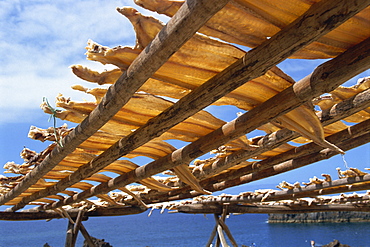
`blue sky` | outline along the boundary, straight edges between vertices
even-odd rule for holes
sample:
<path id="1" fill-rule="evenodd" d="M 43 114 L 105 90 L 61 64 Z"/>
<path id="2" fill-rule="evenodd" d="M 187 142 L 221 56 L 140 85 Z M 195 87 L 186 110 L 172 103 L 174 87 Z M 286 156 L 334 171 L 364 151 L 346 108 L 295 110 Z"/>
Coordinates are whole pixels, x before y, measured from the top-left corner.
<path id="1" fill-rule="evenodd" d="M 96 86 L 82 81 L 73 75 L 69 66 L 76 64 L 81 64 L 97 70 L 105 70 L 104 66 L 95 62 L 87 61 L 84 54 L 87 40 L 91 39 L 105 46 L 113 47 L 118 45 L 133 46 L 135 41 L 133 29 L 128 20 L 116 11 L 116 7 L 131 6 L 138 9 L 145 14 L 153 14 L 136 6 L 130 1 L 101 1 L 97 0 L 81 1 L 64 0 L 56 1 L 30 1 L 2 0 L 0 4 L 0 18 L 2 25 L 0 32 L 0 99 L 0 108 L 2 115 L 0 119 L 0 173 L 4 172 L 2 167 L 7 161 L 23 162 L 19 155 L 24 146 L 39 152 L 43 150 L 47 144 L 32 140 L 26 137 L 31 124 L 43 128 L 51 127 L 53 122 L 48 122 L 49 116 L 39 108 L 43 97 L 47 97 L 52 105 L 57 94 L 61 93 L 75 100 L 92 99 L 88 96 L 70 89 L 71 85 L 80 84 L 90 88 Z M 335 167 L 344 167 L 341 155 L 328 160 L 314 164 L 311 166 L 254 183 L 251 185 L 270 184 L 276 185 L 283 180 L 291 182 L 300 181 L 308 181 L 309 177 L 318 176 L 322 173 L 336 174 Z M 278 66 L 297 81 L 311 73 L 315 67 L 324 61 L 287 60 Z M 370 166 L 370 144 L 347 153 L 345 157 L 349 165 L 361 169 Z M 224 112 L 215 107 L 210 107 L 209 110 L 218 117 L 226 121 L 230 121 L 236 117 L 237 109 L 231 108 Z M 359 77 L 370 76 L 368 71 L 346 83 L 347 86 L 354 85 Z M 230 191 L 249 189 L 248 185 Z M 58 125 L 62 125 L 64 121 L 58 120 Z M 165 22 L 167 17 L 159 17 Z M 71 123 L 67 123 L 71 127 L 75 125 Z"/>

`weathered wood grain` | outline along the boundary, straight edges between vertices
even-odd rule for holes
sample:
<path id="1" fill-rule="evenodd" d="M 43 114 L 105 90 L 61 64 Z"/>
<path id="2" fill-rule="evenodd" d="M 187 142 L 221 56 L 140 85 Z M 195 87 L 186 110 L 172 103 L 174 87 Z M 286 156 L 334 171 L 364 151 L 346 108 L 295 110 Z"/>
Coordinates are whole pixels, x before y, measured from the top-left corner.
<path id="1" fill-rule="evenodd" d="M 26 210 L 19 212 L 8 212 L 0 211 L 0 220 L 11 221 L 17 221 L 38 220 L 44 220 L 58 218 L 64 218 L 61 214 L 53 210 L 40 211 L 30 210 Z M 147 209 L 143 207 L 133 206 L 123 206 L 125 207 L 103 208 L 97 208 L 96 210 L 90 211 L 84 213 L 84 217 L 89 217 L 110 216 L 116 216 L 138 214 L 146 211 Z M 70 209 L 65 211 L 70 215 L 72 219 L 76 219 L 80 210 L 78 209 Z"/>
<path id="2" fill-rule="evenodd" d="M 279 214 L 300 213 L 320 212 L 337 211 L 355 211 L 370 212 L 370 206 L 366 205 L 356 206 L 358 205 L 315 205 L 307 206 L 303 205 L 295 206 L 271 205 L 238 205 L 232 204 L 228 206 L 228 213 L 260 213 L 264 214 L 275 213 Z M 201 214 L 218 214 L 222 212 L 223 206 L 219 204 L 214 205 L 204 204 L 191 204 L 182 206 L 178 207 L 178 212 L 182 213 Z"/>

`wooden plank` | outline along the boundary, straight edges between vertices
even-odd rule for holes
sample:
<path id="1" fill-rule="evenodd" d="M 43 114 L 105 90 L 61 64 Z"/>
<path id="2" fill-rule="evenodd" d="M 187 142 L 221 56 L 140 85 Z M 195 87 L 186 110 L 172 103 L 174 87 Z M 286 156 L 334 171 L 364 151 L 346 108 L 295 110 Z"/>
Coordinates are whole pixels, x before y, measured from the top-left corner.
<path id="1" fill-rule="evenodd" d="M 52 207 L 59 207 L 65 204 L 76 202 L 100 193 L 106 193 L 109 191 L 143 179 L 174 167 L 181 164 L 188 163 L 195 158 L 225 143 L 253 130 L 259 126 L 299 106 L 312 98 L 331 91 L 343 83 L 350 78 L 370 67 L 370 38 L 369 38 L 337 57 L 323 64 L 316 69 L 311 76 L 305 78 L 258 106 L 242 115 L 237 119 L 226 124 L 222 127 L 201 138 L 181 149 L 175 151 L 171 154 L 154 161 L 131 172 L 124 174 L 109 181 L 82 192 L 62 201 L 44 206 L 45 210 Z M 336 72 L 339 64 L 342 72 L 345 71 L 346 75 Z M 106 162 L 109 157 L 102 157 Z M 99 166 L 103 163 L 92 163 Z M 188 101 L 186 105 L 192 105 Z M 154 122 L 150 121 L 149 122 L 154 125 Z M 121 147 L 125 147 L 123 142 Z"/>
<path id="2" fill-rule="evenodd" d="M 84 141 L 98 130 L 126 104 L 131 97 L 133 93 L 137 91 L 145 81 L 165 63 L 171 55 L 179 49 L 186 41 L 190 39 L 201 26 L 228 2 L 228 0 L 216 0 L 212 1 L 204 0 L 188 0 L 179 10 L 163 29 L 158 34 L 155 38 L 134 61 L 127 70 L 109 89 L 102 101 L 81 124 L 76 127 L 62 142 L 63 148 L 59 147 L 55 148 L 45 159 L 45 160 L 30 173 L 11 191 L 5 195 L 0 195 L 0 205 L 4 204 L 24 192 L 30 185 L 34 184 L 43 176 L 53 168 Z M 30 199 L 24 199 L 23 205 L 42 196 L 34 196 Z"/>

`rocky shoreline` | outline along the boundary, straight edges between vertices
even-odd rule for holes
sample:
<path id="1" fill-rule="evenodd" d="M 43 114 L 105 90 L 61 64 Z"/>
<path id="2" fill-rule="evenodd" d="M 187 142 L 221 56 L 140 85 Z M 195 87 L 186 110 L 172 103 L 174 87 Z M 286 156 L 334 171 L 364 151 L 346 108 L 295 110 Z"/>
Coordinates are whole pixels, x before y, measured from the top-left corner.
<path id="1" fill-rule="evenodd" d="M 352 222 L 370 222 L 370 212 L 316 212 L 312 213 L 292 214 L 269 214 L 268 223 L 322 223 L 327 222 L 331 223 Z"/>

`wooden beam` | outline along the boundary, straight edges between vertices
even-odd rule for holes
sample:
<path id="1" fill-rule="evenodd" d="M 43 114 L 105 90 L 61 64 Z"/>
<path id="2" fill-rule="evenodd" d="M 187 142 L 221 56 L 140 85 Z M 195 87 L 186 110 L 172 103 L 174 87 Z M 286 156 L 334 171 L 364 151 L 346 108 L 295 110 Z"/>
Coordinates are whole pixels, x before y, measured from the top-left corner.
<path id="1" fill-rule="evenodd" d="M 0 212 L 0 220 L 13 221 L 41 220 L 56 219 L 63 218 L 63 216 L 53 210 L 40 211 L 34 210 L 25 210 L 20 212 Z M 126 207 L 102 208 L 97 208 L 96 210 L 92 211 L 85 212 L 84 217 L 90 217 L 111 216 L 117 216 L 130 215 L 142 213 L 148 209 L 142 207 L 132 206 L 124 206 Z M 79 209 L 71 209 L 66 211 L 71 218 L 76 218 L 78 215 Z"/>
<path id="2" fill-rule="evenodd" d="M 319 66 L 312 75 L 305 78 L 258 106 L 247 112 L 235 120 L 228 123 L 216 130 L 192 143 L 184 147 L 175 151 L 171 154 L 110 180 L 110 181 L 91 188 L 64 200 L 60 201 L 44 206 L 45 209 L 58 207 L 80 201 L 96 194 L 105 193 L 115 189 L 143 179 L 174 167 L 181 164 L 188 163 L 197 157 L 216 148 L 221 145 L 242 135 L 284 114 L 317 96 L 331 91 L 355 75 L 369 68 L 370 64 L 370 38 L 369 38 L 335 58 Z M 91 163 L 91 166 L 100 166 L 105 165 L 110 162 L 115 158 L 106 154 L 113 154 L 109 151 L 98 157 L 96 161 Z M 166 111 L 170 116 L 175 116 L 169 113 L 175 108 L 179 107 L 179 102 L 183 106 L 192 106 L 191 102 L 183 103 L 182 100 L 189 100 L 188 96 L 194 93 L 197 95 L 198 89 L 205 85 L 204 83 L 202 86 L 190 93 L 170 108 L 170 112 Z M 218 76 L 226 73 L 222 72 L 215 77 L 227 84 L 227 79 Z M 181 115 L 183 108 L 179 108 L 175 115 Z M 338 73 L 338 66 L 347 74 Z M 156 125 L 155 122 L 149 121 L 148 124 Z M 119 147 L 123 148 L 128 143 L 124 143 Z M 134 138 L 131 143 L 136 143 Z M 217 84 L 218 80 L 213 82 Z"/>
<path id="3" fill-rule="evenodd" d="M 293 205 L 289 206 L 285 205 L 246 205 L 230 204 L 228 209 L 228 213 L 239 213 L 243 214 L 248 213 L 254 213 L 267 214 L 274 213 L 278 214 L 301 213 L 319 212 L 338 211 L 355 211 L 370 212 L 370 206 L 365 204 L 361 205 L 347 205 L 343 204 L 333 205 L 313 205 L 309 206 L 305 205 Z M 182 213 L 201 214 L 217 214 L 222 211 L 222 205 L 219 204 L 215 205 L 197 203 L 180 206 L 178 208 L 178 212 Z"/>
<path id="4" fill-rule="evenodd" d="M 240 150 L 216 162 L 208 168 L 204 168 L 203 174 L 194 174 L 199 179 L 203 179 L 218 173 L 223 170 L 233 166 L 247 159 L 258 155 L 268 150 L 278 146 L 299 136 L 297 133 L 287 129 L 283 129 L 262 138 L 259 142 L 260 147 L 254 150 Z M 366 108 L 370 106 L 370 89 L 369 89 L 354 96 L 335 105 L 323 114 L 319 114 L 323 125 L 328 125 Z M 272 166 L 288 160 L 297 155 L 296 151 L 306 152 L 310 150 L 314 147 L 319 151 L 321 148 L 314 144 L 307 144 L 296 150 L 294 150 L 294 155 L 288 154 L 292 152 L 292 151 L 267 160 L 258 162 L 252 167 L 247 167 L 236 170 L 230 173 L 226 173 L 217 177 L 202 181 L 200 185 L 205 186 L 216 183 L 222 180 L 229 179 L 233 179 L 233 173 L 235 178 L 238 178 L 243 175 L 249 174 L 257 169 L 266 169 Z M 359 126 L 350 128 L 351 136 L 349 136 L 349 132 L 341 132 L 340 136 L 344 135 L 343 140 L 353 137 L 356 132 L 362 132 L 358 135 L 362 135 L 366 133 L 366 129 L 369 125 L 368 121 Z M 169 196 L 172 197 L 189 190 L 188 186 L 167 193 L 158 193 L 158 196 L 151 195 L 152 199 L 161 201 Z M 198 195 L 188 193 L 181 199 L 190 197 Z M 339 141 L 337 136 L 334 140 L 329 138 L 329 141 L 336 143 Z M 217 188 L 208 187 L 207 189 L 213 191 L 218 190 Z M 332 62 L 334 64 L 338 61 L 336 57 Z M 228 187 L 222 186 L 222 190 Z"/>
<path id="5" fill-rule="evenodd" d="M 199 202 L 204 204 L 227 203 L 240 203 L 238 202 L 248 203 L 261 202 L 262 198 L 264 202 L 270 201 L 289 200 L 293 200 L 299 198 L 308 197 L 312 197 L 329 194 L 351 192 L 361 190 L 365 190 L 370 188 L 370 174 L 359 177 L 352 177 L 340 179 L 329 182 L 323 182 L 321 185 L 315 184 L 304 187 L 283 191 L 274 190 L 267 196 L 263 193 L 249 193 L 245 195 L 228 196 L 217 198 L 205 199 Z"/>
<path id="6" fill-rule="evenodd" d="M 100 104 L 93 110 L 89 116 L 68 135 L 62 141 L 63 148 L 59 147 L 55 148 L 45 159 L 42 163 L 33 169 L 15 188 L 5 195 L 0 195 L 0 205 L 4 204 L 24 192 L 30 185 L 34 184 L 43 176 L 53 168 L 84 141 L 98 130 L 126 104 L 131 97 L 142 85 L 148 79 L 188 40 L 193 36 L 200 27 L 228 2 L 228 0 L 216 0 L 212 1 L 204 0 L 190 0 L 185 2 L 175 15 L 157 35 L 154 39 L 139 55 L 115 83 L 109 89 Z M 25 198 L 14 210 L 21 208 L 29 202 L 45 196 L 43 192 Z M 86 169 L 90 171 L 94 165 L 87 164 Z M 86 177 L 92 174 L 85 171 L 81 173 Z M 117 145 L 108 151 L 108 155 L 113 150 Z M 63 183 L 70 180 L 68 177 Z M 100 156 L 95 162 L 101 158 Z M 79 172 L 74 174 L 81 174 Z"/>
<path id="7" fill-rule="evenodd" d="M 325 111 L 318 114 L 318 116 L 321 122 L 325 124 L 330 124 L 340 120 L 341 119 L 346 118 L 344 117 L 338 118 L 338 116 L 349 116 L 356 113 L 361 110 L 365 110 L 365 109 L 370 107 L 370 88 L 352 97 L 345 100 L 334 105 L 330 108 Z"/>

